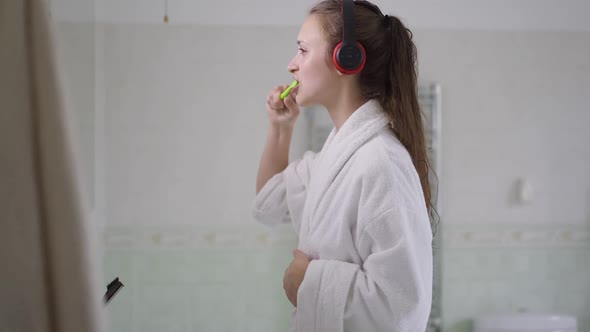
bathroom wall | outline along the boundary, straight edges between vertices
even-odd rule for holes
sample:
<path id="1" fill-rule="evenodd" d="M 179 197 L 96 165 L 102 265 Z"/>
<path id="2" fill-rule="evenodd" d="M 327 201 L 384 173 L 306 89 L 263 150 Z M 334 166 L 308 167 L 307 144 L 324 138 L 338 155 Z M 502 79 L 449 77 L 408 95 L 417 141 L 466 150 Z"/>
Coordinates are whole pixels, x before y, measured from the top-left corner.
<path id="1" fill-rule="evenodd" d="M 294 246 L 295 238 L 284 229 L 270 231 L 260 227 L 244 226 L 219 227 L 215 226 L 163 227 L 110 227 L 106 233 L 105 278 L 111 279 L 118 275 L 126 286 L 109 305 L 112 332 L 122 331 L 289 331 L 291 305 L 285 298 L 282 286 L 282 273 L 291 260 L 288 254 Z"/>
<path id="2" fill-rule="evenodd" d="M 215 220 L 215 224 L 251 223 L 243 217 L 248 214 L 258 160 L 263 146 L 267 122 L 264 109 L 264 97 L 271 86 L 291 80 L 285 67 L 295 50 L 296 29 L 133 25 L 106 25 L 104 29 L 104 47 L 105 121 L 107 224 L 148 225 L 156 223 L 182 224 Z M 520 32 L 419 32 L 415 34 L 420 50 L 420 80 L 441 82 L 443 94 L 443 163 L 440 194 L 445 222 L 456 224 L 534 223 L 545 224 L 587 224 L 590 219 L 590 176 L 587 171 L 590 159 L 587 147 L 590 135 L 585 125 L 590 122 L 587 94 L 590 89 L 590 33 Z M 531 203 L 521 204 L 515 198 L 514 188 L 519 179 L 526 179 L 534 191 Z M 301 137 L 296 140 L 295 155 L 301 151 Z"/>
<path id="3" fill-rule="evenodd" d="M 286 299 L 282 287 L 282 275 L 290 260 L 291 249 L 297 246 L 291 226 L 270 230 L 255 223 L 250 216 L 258 160 L 266 133 L 265 94 L 274 85 L 289 81 L 285 60 L 291 56 L 294 43 L 268 29 L 251 30 L 178 26 L 102 25 L 100 35 L 104 85 L 105 217 L 105 281 L 119 276 L 126 286 L 109 308 L 112 331 L 280 331 L 289 329 L 291 305 Z M 294 142 L 293 157 L 303 150 L 303 128 L 299 127 Z M 272 54 L 265 50 L 265 43 L 277 44 Z M 285 32 L 294 36 L 295 28 Z"/>
<path id="4" fill-rule="evenodd" d="M 523 226 L 516 226 L 512 224 L 478 225 L 445 225 L 444 249 L 442 265 L 443 271 L 442 309 L 444 331 L 471 331 L 473 317 L 481 315 L 513 313 L 550 313 L 577 316 L 579 331 L 590 331 L 590 269 L 586 263 L 590 261 L 590 232 L 587 227 L 576 225 L 561 225 L 557 226 L 534 224 Z"/>
<path id="5" fill-rule="evenodd" d="M 296 28 L 125 25 L 116 23 L 99 26 L 104 44 L 100 55 L 104 64 L 104 114 L 107 279 L 121 274 L 130 286 L 120 296 L 112 327 L 125 331 L 130 325 L 137 330 L 154 330 L 172 323 L 179 331 L 198 330 L 221 321 L 229 332 L 240 321 L 256 330 L 257 324 L 288 326 L 289 303 L 283 298 L 279 280 L 289 259 L 290 248 L 296 245 L 289 228 L 282 228 L 276 234 L 286 240 L 275 247 L 258 242 L 268 236 L 250 217 L 254 180 L 266 129 L 264 97 L 274 84 L 290 82 L 285 65 L 295 51 Z M 486 313 L 529 311 L 561 312 L 580 316 L 581 332 L 589 329 L 587 312 L 590 289 L 587 282 L 590 269 L 580 261 L 588 261 L 588 195 L 590 154 L 585 142 L 590 141 L 588 93 L 590 91 L 590 34 L 581 32 L 416 31 L 416 39 L 420 50 L 420 76 L 422 82 L 437 81 L 443 88 L 443 173 L 441 179 L 441 235 L 474 242 L 474 248 L 443 242 L 443 326 L 445 331 L 469 331 L 469 318 Z M 503 231 L 502 238 L 535 236 L 537 230 L 550 229 L 556 237 L 572 228 L 572 244 L 555 244 L 542 239 L 507 246 L 501 239 L 486 244 L 487 229 Z M 523 177 L 534 190 L 533 201 L 523 205 L 516 199 L 514 186 Z M 217 318 L 213 313 L 204 315 L 199 301 L 208 298 L 209 288 L 226 290 L 210 309 L 226 319 Z M 300 127 L 292 155 L 295 156 L 304 148 L 304 136 Z M 259 288 L 244 287 L 251 279 L 270 286 L 265 297 Z M 235 246 L 224 248 L 225 238 L 234 238 Z M 175 249 L 161 249 L 165 242 Z M 215 304 L 228 311 L 215 311 Z M 240 240 L 238 233 L 251 234 Z M 560 266 L 564 274 L 550 268 Z M 163 303 L 154 303 L 161 295 Z"/>
<path id="6" fill-rule="evenodd" d="M 582 262 L 590 262 L 590 148 L 586 145 L 590 140 L 590 104 L 586 101 L 590 91 L 590 34 L 583 32 L 552 32 L 431 31 L 417 34 L 421 58 L 421 79 L 439 81 L 443 88 L 443 170 L 441 178 L 442 222 L 442 315 L 444 331 L 470 331 L 470 320 L 479 315 L 524 312 L 541 313 L 560 313 L 578 316 L 580 331 L 590 331 L 590 268 Z M 518 183 L 523 180 L 532 188 L 530 201 L 520 200 Z"/>

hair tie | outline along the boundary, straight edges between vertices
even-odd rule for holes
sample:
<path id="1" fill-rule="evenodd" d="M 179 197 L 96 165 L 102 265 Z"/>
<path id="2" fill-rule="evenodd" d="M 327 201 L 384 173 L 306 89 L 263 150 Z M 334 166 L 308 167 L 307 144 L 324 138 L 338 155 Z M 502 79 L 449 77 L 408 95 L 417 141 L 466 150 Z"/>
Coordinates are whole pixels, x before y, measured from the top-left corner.
<path id="1" fill-rule="evenodd" d="M 391 30 L 391 23 L 390 16 L 386 14 L 384 16 L 384 24 L 386 28 L 388 31 Z"/>

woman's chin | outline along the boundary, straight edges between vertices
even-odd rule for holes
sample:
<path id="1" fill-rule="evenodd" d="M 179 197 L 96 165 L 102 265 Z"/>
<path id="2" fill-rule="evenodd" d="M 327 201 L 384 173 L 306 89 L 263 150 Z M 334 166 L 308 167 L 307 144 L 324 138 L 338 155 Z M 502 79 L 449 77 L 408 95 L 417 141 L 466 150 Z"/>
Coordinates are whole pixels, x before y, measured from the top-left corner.
<path id="1" fill-rule="evenodd" d="M 296 98 L 296 102 L 298 106 L 303 107 L 307 107 L 311 106 L 312 102 L 311 104 L 310 101 L 303 96 L 301 95 L 297 95 Z"/>

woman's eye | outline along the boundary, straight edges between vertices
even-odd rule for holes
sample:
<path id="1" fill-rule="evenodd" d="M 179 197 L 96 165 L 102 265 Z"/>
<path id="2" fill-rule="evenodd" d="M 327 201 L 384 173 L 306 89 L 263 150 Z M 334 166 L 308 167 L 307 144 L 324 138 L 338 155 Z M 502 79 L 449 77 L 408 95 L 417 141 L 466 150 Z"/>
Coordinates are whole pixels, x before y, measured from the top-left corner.
<path id="1" fill-rule="evenodd" d="M 299 51 L 303 54 L 307 52 L 305 49 L 301 48 L 299 48 Z"/>

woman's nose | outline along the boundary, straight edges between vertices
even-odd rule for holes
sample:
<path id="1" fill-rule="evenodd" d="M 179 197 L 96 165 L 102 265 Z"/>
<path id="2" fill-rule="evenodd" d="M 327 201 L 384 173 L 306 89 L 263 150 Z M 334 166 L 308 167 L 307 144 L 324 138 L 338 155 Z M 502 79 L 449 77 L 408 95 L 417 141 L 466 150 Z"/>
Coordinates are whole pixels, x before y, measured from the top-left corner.
<path id="1" fill-rule="evenodd" d="M 295 61 L 291 61 L 288 65 L 288 71 L 291 73 L 293 73 L 298 70 L 298 66 L 293 62 Z"/>

